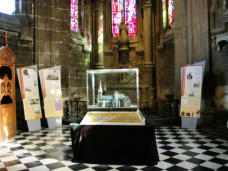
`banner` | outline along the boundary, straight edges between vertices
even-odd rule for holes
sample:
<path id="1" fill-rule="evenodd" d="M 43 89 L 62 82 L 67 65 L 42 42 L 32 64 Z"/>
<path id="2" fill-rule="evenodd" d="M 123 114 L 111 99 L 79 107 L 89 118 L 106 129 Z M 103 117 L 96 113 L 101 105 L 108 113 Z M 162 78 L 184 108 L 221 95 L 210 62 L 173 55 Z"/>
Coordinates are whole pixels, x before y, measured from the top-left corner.
<path id="1" fill-rule="evenodd" d="M 41 83 L 42 91 L 44 102 L 45 116 L 46 118 L 51 117 L 63 116 L 62 98 L 61 83 L 61 68 L 59 65 L 58 67 L 54 67 L 50 68 L 42 69 L 39 71 L 40 79 Z"/>
<path id="2" fill-rule="evenodd" d="M 40 100 L 38 86 L 38 82 L 37 67 L 35 64 L 34 66 L 22 67 L 17 68 L 17 71 L 18 77 L 23 103 L 24 108 L 25 120 L 29 120 L 42 118 L 42 116 L 40 104 Z"/>
<path id="3" fill-rule="evenodd" d="M 183 117 L 190 117 L 199 118 L 200 116 L 201 93 L 202 89 L 203 71 L 203 66 L 201 65 L 192 65 L 188 66 L 184 66 L 182 70 L 182 77 L 181 96 L 181 101 L 180 116 Z"/>

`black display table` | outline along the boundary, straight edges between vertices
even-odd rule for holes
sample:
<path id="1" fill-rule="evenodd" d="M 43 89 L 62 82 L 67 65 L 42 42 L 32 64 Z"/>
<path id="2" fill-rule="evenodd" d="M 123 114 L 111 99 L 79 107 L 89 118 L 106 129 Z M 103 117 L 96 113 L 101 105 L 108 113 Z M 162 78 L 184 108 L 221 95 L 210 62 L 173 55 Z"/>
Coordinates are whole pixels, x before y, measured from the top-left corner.
<path id="1" fill-rule="evenodd" d="M 71 124 L 70 126 L 72 142 L 73 157 L 73 161 L 82 162 L 96 163 L 111 164 L 132 164 L 153 165 L 157 164 L 159 159 L 156 144 L 155 131 L 153 126 L 133 126 L 99 125 L 87 125 Z"/>

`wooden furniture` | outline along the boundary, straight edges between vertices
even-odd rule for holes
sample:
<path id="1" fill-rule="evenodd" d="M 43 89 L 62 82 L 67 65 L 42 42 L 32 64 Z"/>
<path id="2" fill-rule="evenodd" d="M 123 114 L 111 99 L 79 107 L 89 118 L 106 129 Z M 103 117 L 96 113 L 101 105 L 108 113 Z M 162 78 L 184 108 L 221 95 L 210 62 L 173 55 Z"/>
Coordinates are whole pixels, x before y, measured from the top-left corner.
<path id="1" fill-rule="evenodd" d="M 15 65 L 14 67 L 15 61 L 15 56 L 12 52 L 8 47 L 7 45 L 0 48 L 0 92 L 1 90 L 0 99 L 0 141 L 3 141 L 7 139 L 16 135 L 16 109 L 15 90 Z"/>

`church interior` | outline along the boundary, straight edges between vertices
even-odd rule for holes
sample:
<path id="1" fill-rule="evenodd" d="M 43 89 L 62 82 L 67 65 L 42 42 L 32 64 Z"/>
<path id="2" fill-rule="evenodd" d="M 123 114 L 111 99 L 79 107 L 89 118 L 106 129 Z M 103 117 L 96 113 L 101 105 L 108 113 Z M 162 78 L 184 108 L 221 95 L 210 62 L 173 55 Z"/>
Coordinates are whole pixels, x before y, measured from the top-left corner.
<path id="1" fill-rule="evenodd" d="M 9 0 L 0 2 L 0 81 L 1 85 L 0 108 L 0 171 L 9 170 L 15 171 L 20 170 L 54 170 L 58 171 L 79 170 L 83 171 L 102 170 L 124 170 L 128 171 L 139 170 L 145 171 L 150 170 L 182 171 L 187 170 L 201 171 L 206 170 L 228 170 L 228 0 L 223 0 Z M 137 110 L 140 110 L 145 120 L 145 124 L 152 127 L 155 144 L 159 158 L 156 164 L 138 164 L 132 160 L 127 163 L 119 163 L 78 161 L 71 160 L 76 156 L 73 138 L 74 130 L 70 129 L 70 124 L 80 123 L 88 111 L 88 85 L 87 70 L 98 71 L 120 69 L 137 69 L 137 78 L 135 82 L 131 80 L 124 88 L 129 90 L 127 94 L 111 93 L 126 99 L 125 107 L 137 100 Z M 42 88 L 43 80 L 35 84 L 39 89 L 41 113 L 41 130 L 29 131 L 25 115 L 24 96 L 21 92 L 21 79 L 17 72 L 18 68 L 35 65 L 39 70 L 60 66 L 61 78 L 50 78 L 50 80 L 60 80 L 62 100 L 62 107 L 61 128 L 49 129 L 47 118 L 45 117 L 47 110 L 44 106 L 45 101 Z M 203 66 L 201 92 L 199 100 L 200 109 L 200 117 L 194 118 L 197 122 L 196 129 L 183 128 L 183 117 L 180 116 L 181 105 L 188 103 L 182 99 L 183 79 L 183 67 L 197 66 L 203 62 Z M 114 74 L 106 79 L 110 89 L 114 89 Z M 137 81 L 137 98 L 130 98 L 135 93 L 131 85 Z M 98 83 L 97 91 L 103 91 L 107 87 L 100 88 Z M 79 154 L 90 153 L 89 148 Z M 126 75 L 122 74 L 120 79 L 125 80 Z M 101 96 L 105 100 L 111 97 Z M 136 136 L 137 132 L 128 135 Z M 102 107 L 107 104 L 100 104 Z M 121 105 L 116 102 L 116 106 Z M 111 152 L 108 157 L 112 156 Z M 10 109 L 7 105 L 11 105 Z"/>

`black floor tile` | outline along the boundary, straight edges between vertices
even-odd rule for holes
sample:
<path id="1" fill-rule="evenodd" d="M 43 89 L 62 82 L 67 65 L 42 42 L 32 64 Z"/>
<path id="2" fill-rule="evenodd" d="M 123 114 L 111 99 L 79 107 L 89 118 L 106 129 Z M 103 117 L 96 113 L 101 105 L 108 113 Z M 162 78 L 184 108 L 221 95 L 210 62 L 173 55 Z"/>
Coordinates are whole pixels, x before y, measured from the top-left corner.
<path id="1" fill-rule="evenodd" d="M 178 159 L 172 158 L 170 158 L 163 161 L 173 164 L 174 165 L 175 165 L 183 161 Z"/>
<path id="2" fill-rule="evenodd" d="M 168 167 L 167 171 L 186 171 L 189 170 L 178 166 L 174 166 L 169 168 Z"/>
<path id="3" fill-rule="evenodd" d="M 188 159 L 187 161 L 192 163 L 200 165 L 200 164 L 205 162 L 205 160 L 203 160 L 196 158 L 190 158 L 192 159 Z"/>
<path id="4" fill-rule="evenodd" d="M 59 162 L 56 163 L 49 164 L 45 165 L 51 170 L 59 168 L 66 166 Z"/>
<path id="5" fill-rule="evenodd" d="M 165 151 L 167 152 L 161 153 L 161 154 L 172 157 L 176 155 L 177 155 L 177 153 L 169 151 Z"/>
<path id="6" fill-rule="evenodd" d="M 95 169 L 93 170 L 100 171 L 107 171 L 113 168 L 107 165 L 99 165 L 91 168 Z"/>
<path id="7" fill-rule="evenodd" d="M 71 168 L 73 170 L 78 171 L 76 170 L 81 170 L 89 167 L 85 165 L 80 163 L 81 164 L 77 164 L 69 166 L 69 168 Z"/>
<path id="8" fill-rule="evenodd" d="M 115 169 L 118 169 L 116 170 L 123 171 L 134 171 L 138 169 L 132 166 L 122 166 Z"/>
<path id="9" fill-rule="evenodd" d="M 213 169 L 210 169 L 202 166 L 198 166 L 192 169 L 194 171 L 213 171 Z"/>
<path id="10" fill-rule="evenodd" d="M 30 168 L 39 166 L 44 165 L 39 161 L 34 161 L 32 162 L 23 164 L 28 168 Z"/>
<path id="11" fill-rule="evenodd" d="M 181 153 L 188 156 L 193 157 L 199 154 L 200 153 L 197 153 L 188 151 L 183 153 Z"/>
<path id="12" fill-rule="evenodd" d="M 214 157 L 216 158 L 214 158 L 208 161 L 210 161 L 216 163 L 222 164 L 223 165 L 227 163 L 228 161 L 226 160 L 225 160 L 218 158 Z"/>

